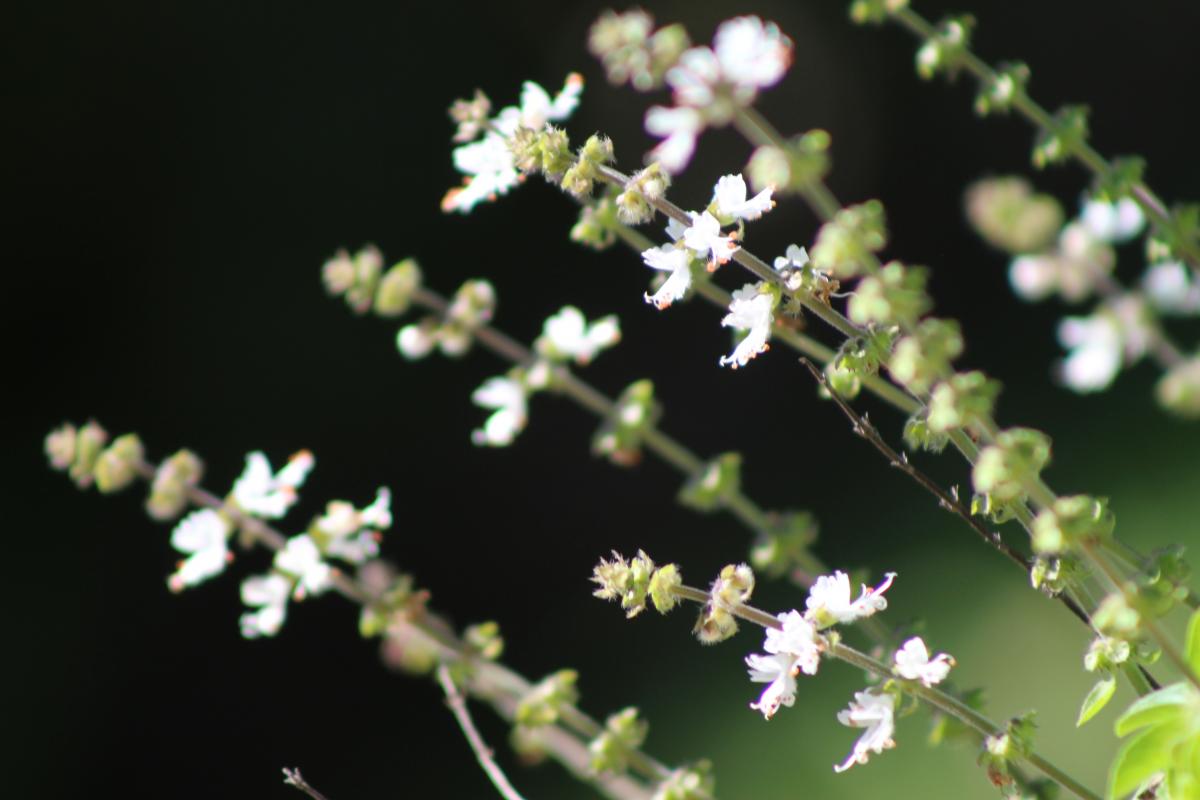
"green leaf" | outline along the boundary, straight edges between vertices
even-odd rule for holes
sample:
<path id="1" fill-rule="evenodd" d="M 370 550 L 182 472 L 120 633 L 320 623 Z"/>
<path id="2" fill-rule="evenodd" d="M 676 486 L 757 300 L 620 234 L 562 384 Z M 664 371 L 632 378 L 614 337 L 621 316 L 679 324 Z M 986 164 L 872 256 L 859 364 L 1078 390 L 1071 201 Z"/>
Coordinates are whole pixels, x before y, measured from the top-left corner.
<path id="1" fill-rule="evenodd" d="M 1112 675 L 1097 682 L 1086 697 L 1082 705 L 1077 722 L 1078 728 L 1087 722 L 1106 706 L 1114 694 L 1116 686 L 1116 679 Z"/>
<path id="2" fill-rule="evenodd" d="M 1110 799 L 1126 796 L 1154 773 L 1166 768 L 1170 764 L 1172 747 L 1184 731 L 1183 725 L 1167 724 L 1153 727 L 1126 741 L 1117 753 L 1111 768 L 1107 795 Z"/>
<path id="3" fill-rule="evenodd" d="M 1180 682 L 1163 688 L 1151 694 L 1141 698 L 1133 704 L 1115 721 L 1114 728 L 1116 735 L 1122 737 L 1139 728 L 1149 725 L 1158 725 L 1182 713 L 1182 706 L 1191 699 L 1192 689 L 1186 682 Z"/>
<path id="4" fill-rule="evenodd" d="M 1200 609 L 1191 616 L 1188 624 L 1186 642 L 1185 656 L 1193 672 L 1200 675 Z"/>

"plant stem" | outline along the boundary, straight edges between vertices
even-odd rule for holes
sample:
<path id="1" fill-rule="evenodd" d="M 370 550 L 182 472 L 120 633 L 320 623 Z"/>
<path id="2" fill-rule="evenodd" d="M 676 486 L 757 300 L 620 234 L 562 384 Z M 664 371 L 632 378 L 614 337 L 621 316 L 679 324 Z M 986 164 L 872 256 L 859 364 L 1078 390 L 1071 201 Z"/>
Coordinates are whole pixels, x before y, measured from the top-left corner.
<path id="1" fill-rule="evenodd" d="M 437 667 L 436 676 L 445 694 L 447 703 L 467 740 L 478 762 L 501 796 L 507 800 L 524 800 L 495 761 L 493 752 L 485 743 L 472 720 L 464 698 L 455 683 L 448 666 L 444 662 Z"/>

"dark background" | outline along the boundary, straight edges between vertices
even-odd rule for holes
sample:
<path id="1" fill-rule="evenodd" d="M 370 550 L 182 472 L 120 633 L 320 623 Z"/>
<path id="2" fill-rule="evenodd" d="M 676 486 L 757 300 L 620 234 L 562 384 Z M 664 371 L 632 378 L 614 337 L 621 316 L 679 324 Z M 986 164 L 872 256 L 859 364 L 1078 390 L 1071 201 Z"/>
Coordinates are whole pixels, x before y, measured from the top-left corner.
<path id="1" fill-rule="evenodd" d="M 597 715 L 640 701 L 653 722 L 649 749 L 667 761 L 714 755 L 722 797 L 795 796 L 796 778 L 763 769 L 762 722 L 743 709 L 753 694 L 740 663 L 755 637 L 703 651 L 689 639 L 689 615 L 624 623 L 617 611 L 590 599 L 586 577 L 600 553 L 644 547 L 702 584 L 721 564 L 744 558 L 749 538 L 728 516 L 699 516 L 671 502 L 680 479 L 654 460 L 624 472 L 588 455 L 594 419 L 551 395 L 534 399 L 529 427 L 510 450 L 474 449 L 468 435 L 485 417 L 468 399 L 475 386 L 506 367 L 485 352 L 409 365 L 394 353 L 395 323 L 358 319 L 323 294 L 318 267 L 339 247 L 376 243 L 390 260 L 416 255 L 431 286 L 449 295 L 466 277 L 489 276 L 501 297 L 496 324 L 527 342 L 562 304 L 621 316 L 626 341 L 584 376 L 611 396 L 637 377 L 653 376 L 666 409 L 663 428 L 706 455 L 741 448 L 749 493 L 769 508 L 810 507 L 823 521 L 820 556 L 839 567 L 910 568 L 931 582 L 910 584 L 906 613 L 986 639 L 1012 640 L 1004 603 L 970 617 L 982 570 L 1025 599 L 1021 582 L 857 441 L 782 347 L 737 373 L 715 367 L 730 340 L 715 309 L 696 301 L 659 314 L 640 300 L 650 276 L 630 252 L 591 253 L 566 241 L 575 206 L 538 180 L 466 217 L 442 215 L 437 202 L 458 179 L 450 164 L 448 103 L 480 86 L 499 107 L 514 102 L 525 78 L 555 90 L 572 69 L 588 78 L 582 106 L 567 127 L 579 139 L 598 129 L 614 136 L 620 166 L 634 168 L 651 142 L 639 129 L 648 98 L 608 86 L 583 44 L 597 4 L 68 3 L 17 3 L 4 30 L 6 245 L 8 600 L 4 721 L 13 737 L 5 783 L 14 796 L 293 797 L 278 768 L 296 764 L 333 800 L 391 796 L 489 796 L 435 686 L 387 673 L 355 629 L 356 611 L 333 595 L 295 606 L 277 640 L 244 642 L 237 630 L 239 576 L 266 567 L 265 554 L 247 553 L 221 578 L 176 598 L 164 586 L 175 559 L 168 530 L 141 514 L 142 489 L 111 498 L 80 493 L 46 466 L 40 440 L 56 424 L 95 417 L 114 434 L 137 430 L 155 459 L 188 445 L 208 460 L 207 486 L 224 493 L 253 448 L 278 461 L 303 446 L 317 453 L 317 467 L 289 521 L 297 530 L 335 496 L 365 504 L 378 484 L 394 489 L 396 523 L 383 546 L 458 624 L 496 618 L 508 639 L 507 662 L 533 678 L 565 665 L 581 669 L 582 707 Z M 1050 382 L 1058 307 L 1020 305 L 1007 290 L 1004 259 L 978 242 L 962 223 L 961 190 L 982 173 L 1027 172 L 1032 132 L 1019 119 L 975 119 L 971 83 L 923 85 L 911 70 L 914 41 L 897 28 L 854 28 L 842 2 L 655 5 L 659 21 L 684 20 L 696 42 L 707 42 L 718 20 L 749 11 L 777 21 L 796 43 L 794 68 L 760 106 L 785 133 L 823 126 L 834 135 L 832 188 L 846 203 L 879 196 L 888 208 L 893 256 L 932 266 L 939 312 L 962 320 L 970 349 L 962 362 L 1003 379 L 1000 421 L 1044 427 L 1058 440 L 1052 482 L 1063 491 L 1126 494 L 1140 525 L 1122 530 L 1143 548 L 1196 534 L 1156 512 L 1195 493 L 1197 428 L 1165 417 L 1149 399 L 1156 372 L 1143 364 L 1101 398 L 1073 397 Z M 1143 153 L 1152 185 L 1170 201 L 1194 198 L 1200 178 L 1191 119 L 1200 64 L 1193 54 L 1200 11 L 1189 2 L 1123 4 L 976 1 L 978 51 L 989 61 L 1020 57 L 1033 67 L 1032 93 L 1044 103 L 1090 102 L 1095 143 L 1105 154 Z M 682 206 L 703 206 L 716 176 L 740 170 L 750 150 L 728 130 L 705 135 L 693 167 L 672 192 Z M 812 238 L 815 222 L 795 200 L 750 227 L 748 247 L 765 257 Z M 794 757 L 780 729 L 817 737 L 816 764 L 840 760 L 853 735 L 795 710 L 770 733 L 784 765 Z M 527 797 L 590 795 L 555 769 L 513 770 Z M 1072 165 L 1035 178 L 1072 208 L 1088 177 Z M 893 776 L 893 797 L 929 790 L 929 775 Z M 482 707 L 476 716 L 509 765 L 502 726 Z M 766 607 L 794 607 L 802 598 L 779 586 L 759 592 Z M 851 796 L 874 784 L 852 774 L 818 796 Z M 952 758 L 973 792 L 988 790 L 965 753 Z M 947 482 L 967 479 L 950 456 L 928 463 Z M 1087 688 L 1076 661 L 1067 665 L 1075 703 Z M 900 419 L 880 408 L 878 420 L 893 435 Z M 1035 658 L 999 649 L 1039 675 Z M 1121 268 L 1128 278 L 1141 267 L 1135 250 Z M 743 281 L 730 266 L 721 279 L 732 289 Z M 985 677 L 1018 669 L 1000 660 Z M 919 4 L 934 19 L 951 7 Z"/>

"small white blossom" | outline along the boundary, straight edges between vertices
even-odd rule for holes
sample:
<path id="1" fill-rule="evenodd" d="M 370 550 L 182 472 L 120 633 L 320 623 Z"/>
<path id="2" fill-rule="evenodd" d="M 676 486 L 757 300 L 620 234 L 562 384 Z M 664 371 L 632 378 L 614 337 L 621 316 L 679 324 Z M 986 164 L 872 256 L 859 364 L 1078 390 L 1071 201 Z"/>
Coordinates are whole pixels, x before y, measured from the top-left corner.
<path id="1" fill-rule="evenodd" d="M 914 637 L 906 641 L 900 650 L 894 654 L 895 672 L 901 677 L 908 680 L 919 680 L 925 687 L 930 687 L 944 680 L 955 663 L 954 658 L 943 652 L 931 659 L 927 648 L 921 637 Z"/>
<path id="2" fill-rule="evenodd" d="M 767 628 L 764 648 L 768 654 L 788 654 L 796 659 L 796 666 L 807 675 L 815 675 L 819 665 L 821 646 L 817 640 L 816 628 L 795 609 L 777 616 L 782 625 L 782 629 Z"/>
<path id="3" fill-rule="evenodd" d="M 1009 281 L 1014 291 L 1022 298 L 1029 301 L 1038 301 L 1044 299 L 1054 293 L 1058 286 L 1059 274 L 1059 263 L 1057 258 L 1050 254 L 1020 256 L 1012 260 L 1009 271 Z"/>
<path id="4" fill-rule="evenodd" d="M 673 302 L 682 298 L 690 287 L 692 279 L 691 266 L 691 257 L 688 250 L 670 245 L 664 245 L 658 248 L 652 248 L 642 252 L 643 261 L 653 269 L 669 272 L 668 277 L 654 294 L 644 293 L 644 299 L 660 310 L 669 307 Z"/>
<path id="5" fill-rule="evenodd" d="M 806 616 L 820 629 L 841 623 L 850 623 L 886 609 L 888 603 L 882 595 L 892 584 L 897 573 L 886 573 L 884 582 L 872 589 L 864 585 L 860 597 L 851 602 L 851 589 L 848 574 L 836 570 L 832 576 L 819 576 L 811 588 L 806 603 Z"/>
<path id="6" fill-rule="evenodd" d="M 337 557 L 354 564 L 361 564 L 379 554 L 378 531 L 390 527 L 392 523 L 390 508 L 391 495 L 387 488 L 380 488 L 373 503 L 360 511 L 350 503 L 338 499 L 327 504 L 326 512 L 313 523 L 321 537 L 322 550 L 328 555 Z"/>
<path id="7" fill-rule="evenodd" d="M 616 345 L 620 338 L 619 320 L 612 314 L 588 324 L 580 310 L 572 306 L 567 306 L 545 321 L 542 335 L 535 343 L 536 350 L 548 358 L 561 360 L 570 359 L 581 365 L 587 365 L 600 351 Z"/>
<path id="8" fill-rule="evenodd" d="M 305 533 L 288 539 L 284 549 L 277 552 L 274 559 L 274 565 L 277 570 L 296 579 L 294 597 L 298 600 L 309 594 L 317 595 L 331 587 L 332 568 L 322 560 L 320 549 L 312 538 Z"/>
<path id="9" fill-rule="evenodd" d="M 792 244 L 787 247 L 784 256 L 776 257 L 773 262 L 774 269 L 777 271 L 800 269 L 810 264 L 810 259 L 808 254 L 806 248 Z"/>
<path id="10" fill-rule="evenodd" d="M 722 236 L 720 223 L 708 210 L 701 213 L 689 212 L 692 223 L 684 232 L 683 239 L 685 246 L 701 255 L 708 254 L 708 270 L 712 271 L 722 264 L 728 262 L 739 248 L 734 242 L 735 235 Z"/>
<path id="11" fill-rule="evenodd" d="M 472 401 L 481 407 L 495 410 L 481 429 L 475 430 L 472 434 L 472 442 L 479 446 L 508 446 L 527 423 L 527 391 L 520 381 L 507 377 L 493 377 L 487 381 L 472 394 Z"/>
<path id="12" fill-rule="evenodd" d="M 1133 200 L 1127 197 L 1113 203 L 1098 201 L 1089 201 L 1085 203 L 1080 218 L 1085 226 L 1094 237 L 1108 243 L 1118 243 L 1130 240 L 1139 234 L 1144 227 L 1145 219 L 1140 206 Z"/>
<path id="13" fill-rule="evenodd" d="M 774 85 L 782 78 L 791 62 L 792 42 L 787 36 L 783 35 L 774 23 L 763 23 L 761 19 L 753 16 L 743 16 L 725 22 L 718 28 L 714 41 L 715 54 L 723 76 L 729 81 L 741 88 L 754 90 Z"/>
<path id="14" fill-rule="evenodd" d="M 668 174 L 677 174 L 683 171 L 693 155 L 698 137 L 704 127 L 703 119 L 695 109 L 685 107 L 673 108 L 654 106 L 647 111 L 644 124 L 647 133 L 663 139 L 647 156 L 647 162 L 657 161 Z"/>
<path id="15" fill-rule="evenodd" d="M 668 221 L 664 231 L 673 242 L 678 242 L 684 235 L 688 227 L 672 216 Z"/>
<path id="16" fill-rule="evenodd" d="M 757 284 L 747 284 L 733 293 L 729 313 L 722 320 L 722 325 L 748 331 L 745 337 L 738 344 L 730 356 L 723 356 L 718 360 L 721 367 L 731 363 L 735 368 L 744 366 L 759 354 L 769 349 L 767 342 L 771 331 L 776 296 L 770 292 L 760 292 Z"/>
<path id="17" fill-rule="evenodd" d="M 263 452 L 253 452 L 247 456 L 245 469 L 234 485 L 233 498 L 238 507 L 247 514 L 267 518 L 281 518 L 297 500 L 297 490 L 303 483 L 316 461 L 311 452 L 305 450 L 294 454 L 278 473 L 273 474 L 270 464 Z"/>
<path id="18" fill-rule="evenodd" d="M 1114 319 L 1104 313 L 1090 317 L 1070 317 L 1063 319 L 1058 328 L 1059 342 L 1072 352 L 1061 362 L 1059 373 L 1062 382 L 1070 388 L 1081 393 L 1100 391 L 1108 387 L 1122 367 L 1122 346 L 1121 333 Z"/>
<path id="19" fill-rule="evenodd" d="M 724 176 L 719 179 L 714 189 L 713 201 L 716 205 L 718 214 L 725 218 L 741 219 L 748 221 L 757 219 L 774 207 L 775 203 L 772 199 L 773 187 L 768 187 L 752 198 L 747 199 L 748 189 L 741 174 Z"/>
<path id="20" fill-rule="evenodd" d="M 241 597 L 244 604 L 258 610 L 242 614 L 240 621 L 242 635 L 247 638 L 276 635 L 285 619 L 288 599 L 292 589 L 291 581 L 276 572 L 265 575 L 246 578 L 241 585 Z"/>
<path id="21" fill-rule="evenodd" d="M 528 128 L 540 131 L 548 122 L 566 119 L 578 104 L 583 85 L 582 77 L 573 72 L 567 79 L 562 91 L 552 99 L 540 85 L 528 81 L 523 86 L 520 106 L 506 106 L 492 119 L 482 138 L 454 149 L 452 157 L 455 168 L 466 176 L 463 185 L 446 193 L 441 205 L 443 211 L 468 212 L 481 201 L 494 200 L 521 182 L 523 178 L 516 166 L 508 141 L 518 128 Z"/>
<path id="22" fill-rule="evenodd" d="M 761 712 L 766 719 L 770 719 L 778 710 L 781 705 L 791 707 L 795 702 L 797 665 L 795 657 L 785 653 L 767 655 L 751 654 L 745 658 L 751 681 L 768 684 L 756 703 L 751 703 L 750 707 Z"/>
<path id="23" fill-rule="evenodd" d="M 1189 269 L 1183 264 L 1177 261 L 1157 263 L 1150 267 L 1142 278 L 1142 288 L 1151 303 L 1158 311 L 1173 314 L 1193 314 L 1200 310 L 1200 286 L 1193 281 Z"/>
<path id="24" fill-rule="evenodd" d="M 894 724 L 895 696 L 889 693 L 877 693 L 869 690 L 855 693 L 855 698 L 848 708 L 838 713 L 838 719 L 840 723 L 847 726 L 867 729 L 856 742 L 850 755 L 843 763 L 834 767 L 835 772 L 841 773 L 855 764 L 866 764 L 870 753 L 880 753 L 895 746 L 893 738 Z"/>
<path id="25" fill-rule="evenodd" d="M 228 549 L 227 542 L 231 529 L 223 516 L 211 509 L 203 509 L 192 512 L 182 519 L 174 529 L 170 540 L 173 548 L 189 556 L 178 563 L 176 572 L 168 578 L 168 587 L 174 592 L 179 592 L 187 587 L 194 586 L 222 572 L 232 557 Z"/>

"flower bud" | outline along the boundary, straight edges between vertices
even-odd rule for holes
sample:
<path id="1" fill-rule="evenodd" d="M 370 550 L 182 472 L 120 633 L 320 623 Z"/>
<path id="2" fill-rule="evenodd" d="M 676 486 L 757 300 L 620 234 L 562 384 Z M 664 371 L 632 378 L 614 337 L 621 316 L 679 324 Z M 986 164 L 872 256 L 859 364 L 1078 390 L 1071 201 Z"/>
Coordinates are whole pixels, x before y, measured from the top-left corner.
<path id="1" fill-rule="evenodd" d="M 536 727 L 557 723 L 564 708 L 577 702 L 579 696 L 576 686 L 578 674 L 575 670 L 565 669 L 550 675 L 534 686 L 528 692 L 519 702 L 514 715 L 516 723 L 523 726 Z"/>
<path id="2" fill-rule="evenodd" d="M 387 271 L 379 282 L 374 299 L 374 312 L 380 316 L 391 317 L 402 315 L 409 308 L 414 292 L 421 286 L 422 274 L 416 259 L 409 258 L 400 262 Z"/>
<path id="3" fill-rule="evenodd" d="M 740 471 L 742 458 L 739 452 L 729 452 L 721 455 L 704 465 L 699 472 L 691 476 L 679 492 L 677 499 L 683 505 L 699 511 L 710 512 L 723 507 L 726 501 L 740 491 Z"/>
<path id="4" fill-rule="evenodd" d="M 126 434 L 118 438 L 100 454 L 95 464 L 94 473 L 97 489 L 103 493 L 113 493 L 126 487 L 135 480 L 138 474 L 137 469 L 144 457 L 144 449 L 140 440 L 136 434 Z"/>
<path id="5" fill-rule="evenodd" d="M 79 429 L 76 436 L 74 459 L 69 469 L 69 475 L 81 489 L 91 485 L 94 479 L 94 471 L 96 462 L 101 452 L 108 440 L 108 434 L 95 421 L 89 421 L 86 425 Z"/>

